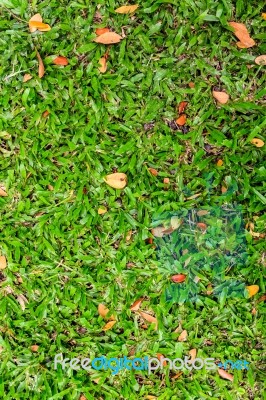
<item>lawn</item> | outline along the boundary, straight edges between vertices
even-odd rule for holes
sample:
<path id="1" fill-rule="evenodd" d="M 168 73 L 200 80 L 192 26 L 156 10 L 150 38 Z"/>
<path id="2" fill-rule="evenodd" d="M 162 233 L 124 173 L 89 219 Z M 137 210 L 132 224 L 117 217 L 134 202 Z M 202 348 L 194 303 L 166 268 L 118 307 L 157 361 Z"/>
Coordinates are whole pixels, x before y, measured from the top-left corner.
<path id="1" fill-rule="evenodd" d="M 265 280 L 266 255 L 265 242 L 266 175 L 265 162 L 265 63 L 258 63 L 257 57 L 266 54 L 265 37 L 265 10 L 263 1 L 227 0 L 144 0 L 134 12 L 125 15 L 114 11 L 125 3 L 112 1 L 66 0 L 0 0 L 0 89 L 0 233 L 0 358 L 1 362 L 0 399 L 67 400 L 117 399 L 260 400 L 265 399 Z M 188 357 L 213 358 L 217 368 L 171 370 L 168 365 L 149 374 L 145 371 L 124 369 L 115 374 L 109 369 L 91 369 L 54 368 L 54 359 L 57 353 L 68 359 L 90 357 L 143 358 L 164 356 L 172 359 Z M 245 24 L 254 44 L 241 46 L 231 21 Z M 249 369 L 225 368 L 219 364 L 228 360 L 247 360 Z M 96 41 L 112 31 L 120 36 L 114 44 L 101 44 Z M 44 21 L 30 25 L 29 19 L 38 12 Z M 98 28 L 109 28 L 109 32 L 99 34 Z"/>

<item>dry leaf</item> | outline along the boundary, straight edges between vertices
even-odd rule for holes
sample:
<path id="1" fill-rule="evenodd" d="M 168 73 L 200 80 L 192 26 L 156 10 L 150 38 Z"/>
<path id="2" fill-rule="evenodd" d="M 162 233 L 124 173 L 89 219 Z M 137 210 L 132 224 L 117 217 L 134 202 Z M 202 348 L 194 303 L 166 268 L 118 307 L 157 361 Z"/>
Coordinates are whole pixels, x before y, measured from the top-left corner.
<path id="1" fill-rule="evenodd" d="M 223 194 L 227 192 L 227 188 L 224 186 L 222 186 L 221 189 L 221 191 Z"/>
<path id="2" fill-rule="evenodd" d="M 251 314 L 254 315 L 256 315 L 257 311 L 256 308 L 252 308 Z"/>
<path id="3" fill-rule="evenodd" d="M 158 323 L 157 319 L 149 314 L 145 313 L 146 312 L 139 311 L 138 313 L 147 321 L 151 323 L 154 323 L 155 325 L 155 329 L 157 330 Z"/>
<path id="4" fill-rule="evenodd" d="M 181 283 L 185 281 L 186 277 L 186 275 L 182 274 L 177 274 L 172 276 L 171 275 L 171 280 L 176 283 Z"/>
<path id="5" fill-rule="evenodd" d="M 207 225 L 204 223 L 199 222 L 198 224 L 197 222 L 197 227 L 201 229 L 202 230 L 206 230 L 207 229 Z"/>
<path id="6" fill-rule="evenodd" d="M 261 55 L 257 57 L 256 56 L 255 63 L 258 65 L 266 65 L 266 55 Z"/>
<path id="7" fill-rule="evenodd" d="M 195 349 L 191 349 L 189 352 L 190 357 L 190 361 L 196 360 L 195 359 L 197 354 L 197 350 Z"/>
<path id="8" fill-rule="evenodd" d="M 266 13 L 262 13 L 261 15 L 264 20 L 266 20 Z"/>
<path id="9" fill-rule="evenodd" d="M 21 294 L 17 296 L 17 299 L 20 304 L 22 311 L 26 310 L 25 309 L 25 304 L 29 302 L 28 301 L 26 297 L 22 294 Z"/>
<path id="10" fill-rule="evenodd" d="M 123 37 L 114 32 L 107 32 L 103 34 L 94 39 L 94 40 L 96 43 L 107 44 L 112 44 L 119 43 L 122 38 Z"/>
<path id="11" fill-rule="evenodd" d="M 150 400 L 156 400 L 157 398 L 157 397 L 152 395 L 149 395 L 145 396 L 145 399 Z"/>
<path id="12" fill-rule="evenodd" d="M 4 270 L 5 269 L 7 265 L 6 261 L 6 257 L 4 256 L 0 256 L 0 270 Z"/>
<path id="13" fill-rule="evenodd" d="M 99 36 L 110 31 L 109 28 L 96 28 L 96 31 L 95 32 L 97 36 Z"/>
<path id="14" fill-rule="evenodd" d="M 32 353 L 33 352 L 37 352 L 39 347 L 38 345 L 32 345 L 31 348 Z"/>
<path id="15" fill-rule="evenodd" d="M 32 29 L 36 29 L 33 32 L 38 29 L 39 31 L 44 32 L 51 30 L 51 27 L 49 25 L 42 22 L 36 21 L 31 21 L 33 20 L 29 21 L 29 28 L 32 33 Z"/>
<path id="16" fill-rule="evenodd" d="M 183 114 L 178 118 L 177 118 L 175 122 L 177 122 L 175 123 L 181 126 L 185 125 L 186 121 L 186 116 L 187 115 Z"/>
<path id="17" fill-rule="evenodd" d="M 45 118 L 51 113 L 47 110 L 45 110 L 42 115 L 43 118 Z"/>
<path id="18" fill-rule="evenodd" d="M 138 311 L 142 302 L 144 298 L 141 298 L 137 300 L 130 306 L 130 310 L 133 311 Z"/>
<path id="19" fill-rule="evenodd" d="M 164 178 L 163 181 L 163 183 L 168 185 L 170 183 L 170 179 L 168 178 Z"/>
<path id="20" fill-rule="evenodd" d="M 209 214 L 209 211 L 205 210 L 199 210 L 197 213 L 198 216 L 203 216 Z"/>
<path id="21" fill-rule="evenodd" d="M 249 297 L 251 297 L 257 294 L 259 290 L 259 286 L 257 285 L 249 285 L 251 286 L 246 286 L 246 290 L 248 291 Z"/>
<path id="22" fill-rule="evenodd" d="M 110 330 L 116 323 L 116 321 L 114 320 L 112 320 L 108 322 L 107 323 L 102 329 L 104 331 Z"/>
<path id="23" fill-rule="evenodd" d="M 103 304 L 99 304 L 98 307 L 98 311 L 99 315 L 103 318 L 107 318 L 106 317 L 109 312 L 109 309 Z M 111 315 L 108 319 L 108 320 L 112 321 L 110 320 L 115 320 L 115 319 L 114 315 Z"/>
<path id="24" fill-rule="evenodd" d="M 157 227 L 152 229 L 151 231 L 153 235 L 153 236 L 158 237 L 163 237 L 165 234 L 165 228 L 163 226 L 159 226 Z"/>
<path id="25" fill-rule="evenodd" d="M 183 321 L 180 321 L 178 326 L 174 331 L 174 333 L 179 333 L 182 329 L 182 327 L 181 322 Z"/>
<path id="26" fill-rule="evenodd" d="M 219 159 L 216 164 L 218 166 L 222 166 L 223 164 L 223 160 Z"/>
<path id="27" fill-rule="evenodd" d="M 246 27 L 243 23 L 229 22 L 229 25 L 233 28 L 235 36 L 238 38 L 241 44 L 241 48 L 248 48 L 253 46 L 256 44 L 254 40 L 250 37 L 249 33 Z"/>
<path id="28" fill-rule="evenodd" d="M 45 70 L 43 62 L 40 55 L 38 51 L 37 52 L 37 56 L 39 63 L 39 65 L 38 74 L 41 79 L 44 75 L 45 73 Z"/>
<path id="29" fill-rule="evenodd" d="M 266 294 L 262 295 L 258 300 L 258 303 L 262 301 L 265 301 L 266 299 Z"/>
<path id="30" fill-rule="evenodd" d="M 52 185 L 48 184 L 47 186 L 48 190 L 53 191 L 54 189 L 54 187 Z"/>
<path id="31" fill-rule="evenodd" d="M 190 88 L 194 88 L 195 86 L 196 85 L 192 82 L 188 82 L 190 83 L 188 84 Z"/>
<path id="32" fill-rule="evenodd" d="M 127 6 L 122 6 L 115 10 L 115 12 L 122 14 L 126 14 L 135 12 L 136 10 L 139 6 L 137 5 L 131 5 Z"/>
<path id="33" fill-rule="evenodd" d="M 25 74 L 23 78 L 23 83 L 25 83 L 33 78 L 32 77 L 30 74 Z"/>
<path id="34" fill-rule="evenodd" d="M 187 340 L 187 331 L 185 330 L 183 330 L 179 336 L 178 339 L 179 342 L 182 342 Z"/>
<path id="35" fill-rule="evenodd" d="M 230 374 L 224 370 L 219 368 L 218 367 L 218 372 L 221 377 L 225 379 L 229 380 L 233 382 L 234 377 L 232 376 L 234 375 Z"/>
<path id="36" fill-rule="evenodd" d="M 100 215 L 105 214 L 107 212 L 107 208 L 105 206 L 101 206 L 100 208 L 99 206 L 98 213 Z"/>
<path id="37" fill-rule="evenodd" d="M 206 295 L 210 295 L 214 292 L 213 291 L 211 284 L 208 284 L 206 293 L 208 294 Z"/>
<path id="38" fill-rule="evenodd" d="M 179 372 L 170 378 L 174 380 L 179 378 L 182 374 L 181 370 L 180 372 Z"/>
<path id="39" fill-rule="evenodd" d="M 56 57 L 53 61 L 54 64 L 57 65 L 65 66 L 68 65 L 68 59 L 66 57 L 62 56 L 57 56 L 59 57 Z"/>
<path id="40" fill-rule="evenodd" d="M 182 114 L 185 110 L 188 104 L 188 103 L 187 101 L 183 101 L 179 103 L 178 110 L 179 114 Z"/>
<path id="41" fill-rule="evenodd" d="M 0 189 L 0 197 L 6 197 L 9 195 L 5 192 L 6 191 L 1 188 Z"/>
<path id="42" fill-rule="evenodd" d="M 213 97 L 221 104 L 225 104 L 227 103 L 229 99 L 229 95 L 227 93 L 213 90 Z"/>
<path id="43" fill-rule="evenodd" d="M 82 394 L 81 396 L 80 394 L 79 400 L 87 400 L 87 398 Z M 95 378 L 97 379 L 93 379 L 93 381 L 96 381 L 98 379 L 99 381 L 100 378 Z M 96 382 L 96 383 L 97 383 L 98 382 Z"/>
<path id="44" fill-rule="evenodd" d="M 263 147 L 264 145 L 264 141 L 258 138 L 253 138 L 251 141 L 251 143 L 255 145 L 257 147 Z"/>
<path id="45" fill-rule="evenodd" d="M 157 357 L 160 362 L 161 360 L 161 358 L 165 358 L 163 354 L 159 353 L 157 353 Z M 167 366 L 167 361 L 163 361 L 163 366 Z"/>
<path id="46" fill-rule="evenodd" d="M 126 240 L 127 242 L 130 241 L 132 234 L 132 230 L 131 230 L 127 232 L 126 236 Z"/>
<path id="47" fill-rule="evenodd" d="M 42 18 L 40 14 L 38 14 L 40 13 L 36 14 L 32 17 L 31 18 L 29 21 L 29 29 L 31 33 L 35 32 L 37 29 L 36 27 L 32 27 L 30 26 L 30 22 L 34 21 L 41 22 L 42 22 Z"/>
<path id="48" fill-rule="evenodd" d="M 172 229 L 174 230 L 178 229 L 182 224 L 183 222 L 184 221 L 177 216 L 173 216 L 172 218 L 171 216 L 170 224 Z"/>
<path id="49" fill-rule="evenodd" d="M 99 61 L 100 67 L 98 68 L 101 73 L 105 73 L 107 69 L 107 61 L 106 57 L 101 57 Z"/>
<path id="50" fill-rule="evenodd" d="M 148 168 L 149 171 L 153 176 L 157 176 L 158 175 L 158 171 L 156 169 L 152 168 Z"/>
<path id="51" fill-rule="evenodd" d="M 195 194 L 191 196 L 186 198 L 186 200 L 191 200 L 196 198 L 200 196 L 202 194 L 200 193 L 196 194 Z"/>
<path id="52" fill-rule="evenodd" d="M 107 184 L 113 188 L 118 189 L 122 189 L 126 186 L 127 182 L 127 178 L 126 174 L 122 173 L 112 173 L 114 174 L 110 174 L 105 177 L 104 180 Z"/>

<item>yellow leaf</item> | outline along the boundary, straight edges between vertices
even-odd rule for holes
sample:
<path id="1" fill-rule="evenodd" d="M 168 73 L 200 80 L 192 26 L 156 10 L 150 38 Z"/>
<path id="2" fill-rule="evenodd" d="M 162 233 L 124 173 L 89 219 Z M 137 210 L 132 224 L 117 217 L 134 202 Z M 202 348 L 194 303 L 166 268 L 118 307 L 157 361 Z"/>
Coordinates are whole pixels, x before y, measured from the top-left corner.
<path id="1" fill-rule="evenodd" d="M 42 22 L 36 21 L 29 21 L 29 27 L 31 31 L 32 28 L 36 30 L 37 28 L 39 31 L 43 31 L 43 32 L 51 30 L 51 27 L 49 25 Z"/>
<path id="2" fill-rule="evenodd" d="M 238 38 L 241 44 L 242 45 L 237 44 L 242 48 L 247 48 L 252 47 L 256 44 L 254 40 L 250 37 L 249 33 L 246 27 L 243 23 L 229 22 L 229 25 L 233 28 L 235 36 Z"/>
<path id="3" fill-rule="evenodd" d="M 155 325 L 155 330 L 157 330 L 158 323 L 157 319 L 149 314 L 145 313 L 146 312 L 139 311 L 139 313 L 142 317 L 143 318 L 147 321 L 151 323 L 154 323 Z"/>
<path id="4" fill-rule="evenodd" d="M 37 56 L 39 63 L 39 65 L 38 74 L 41 79 L 44 75 L 45 73 L 45 70 L 43 62 L 40 55 L 38 51 L 37 52 Z"/>
<path id="5" fill-rule="evenodd" d="M 122 38 L 123 37 L 114 32 L 107 32 L 103 34 L 94 39 L 94 40 L 96 43 L 107 44 L 112 44 L 119 43 Z"/>
<path id="6" fill-rule="evenodd" d="M 256 56 L 255 63 L 258 65 L 266 65 L 266 55 L 261 55 L 257 57 Z"/>
<path id="7" fill-rule="evenodd" d="M 229 374 L 229 373 L 222 369 L 218 368 L 218 372 L 221 377 L 228 380 L 233 381 L 234 378 L 233 375 Z"/>
<path id="8" fill-rule="evenodd" d="M 266 19 L 266 13 L 262 13 L 262 17 L 265 21 Z"/>
<path id="9" fill-rule="evenodd" d="M 114 173 L 106 176 L 104 180 L 107 184 L 113 188 L 118 189 L 122 189 L 126 186 L 127 182 L 127 178 L 126 174 L 122 173 Z"/>
<path id="10" fill-rule="evenodd" d="M 255 145 L 257 147 L 263 147 L 264 145 L 264 141 L 258 138 L 253 138 L 251 141 L 251 143 Z"/>
<path id="11" fill-rule="evenodd" d="M 115 12 L 122 14 L 126 14 L 135 12 L 136 10 L 139 6 L 140 5 L 131 5 L 127 6 L 122 6 L 115 10 Z"/>
<path id="12" fill-rule="evenodd" d="M 102 329 L 104 331 L 110 330 L 115 324 L 117 322 L 114 320 L 112 320 L 108 322 Z"/>
<path id="13" fill-rule="evenodd" d="M 126 235 L 126 240 L 127 242 L 130 241 L 132 234 L 132 230 L 129 230 Z"/>
<path id="14" fill-rule="evenodd" d="M 178 339 L 178 341 L 183 342 L 181 341 L 186 341 L 187 339 L 187 331 L 185 330 L 183 330 L 179 336 Z"/>
<path id="15" fill-rule="evenodd" d="M 99 206 L 98 213 L 100 215 L 105 214 L 107 212 L 107 208 L 103 206 L 101 206 L 100 208 Z"/>
<path id="16" fill-rule="evenodd" d="M 42 22 L 42 18 L 40 14 L 39 13 L 34 15 L 33 16 L 29 21 L 29 28 L 31 33 L 35 32 L 37 29 L 36 27 L 32 27 L 31 28 L 30 23 L 34 21 L 37 22 Z"/>
<path id="17" fill-rule="evenodd" d="M 219 159 L 216 164 L 218 166 L 222 166 L 223 164 L 223 160 Z"/>
<path id="18" fill-rule="evenodd" d="M 0 256 L 0 270 L 4 270 L 5 269 L 7 265 L 6 261 L 6 257 L 4 256 Z"/>
<path id="19" fill-rule="evenodd" d="M 257 294 L 259 290 L 259 286 L 257 285 L 249 285 L 251 286 L 247 286 L 246 289 L 248 291 L 249 297 L 251 297 Z"/>
<path id="20" fill-rule="evenodd" d="M 25 83 L 33 78 L 32 77 L 30 74 L 25 74 L 23 78 L 23 83 Z"/>
<path id="21" fill-rule="evenodd" d="M 229 95 L 225 92 L 217 91 L 213 90 L 213 97 L 221 104 L 225 104 L 227 103 L 229 99 Z"/>
<path id="22" fill-rule="evenodd" d="M 107 69 L 107 62 L 106 57 L 101 57 L 99 61 L 100 67 L 98 68 L 101 73 L 105 73 Z"/>
<path id="23" fill-rule="evenodd" d="M 0 197 L 6 197 L 9 195 L 5 192 L 6 191 L 1 188 L 0 189 Z"/>

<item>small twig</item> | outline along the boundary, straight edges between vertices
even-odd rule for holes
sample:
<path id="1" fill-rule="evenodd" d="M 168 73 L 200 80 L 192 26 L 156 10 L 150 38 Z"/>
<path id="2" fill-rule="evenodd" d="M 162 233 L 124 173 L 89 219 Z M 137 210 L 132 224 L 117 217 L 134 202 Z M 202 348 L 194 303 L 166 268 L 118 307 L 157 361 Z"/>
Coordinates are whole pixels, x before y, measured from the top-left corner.
<path id="1" fill-rule="evenodd" d="M 13 17 L 22 22 L 28 23 L 28 21 L 22 19 L 15 15 L 11 10 L 4 6 L 2 6 L 6 11 L 10 13 Z"/>

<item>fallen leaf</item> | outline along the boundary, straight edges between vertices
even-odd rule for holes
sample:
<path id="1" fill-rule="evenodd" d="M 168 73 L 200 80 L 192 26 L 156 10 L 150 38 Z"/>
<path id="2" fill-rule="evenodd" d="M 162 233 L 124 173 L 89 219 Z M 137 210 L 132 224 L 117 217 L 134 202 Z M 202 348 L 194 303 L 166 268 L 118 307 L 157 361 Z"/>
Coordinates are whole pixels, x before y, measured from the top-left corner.
<path id="1" fill-rule="evenodd" d="M 187 340 L 187 331 L 185 330 L 183 330 L 179 336 L 178 339 L 179 342 L 182 342 Z"/>
<path id="2" fill-rule="evenodd" d="M 163 183 L 168 185 L 170 183 L 170 179 L 168 178 L 164 178 L 163 181 Z"/>
<path id="3" fill-rule="evenodd" d="M 0 197 L 6 197 L 9 195 L 5 192 L 6 191 L 1 188 L 0 189 Z"/>
<path id="4" fill-rule="evenodd" d="M 216 164 L 218 166 L 222 166 L 223 164 L 223 160 L 219 159 Z"/>
<path id="5" fill-rule="evenodd" d="M 114 173 L 106 176 L 104 180 L 107 184 L 113 188 L 118 189 L 122 189 L 126 186 L 127 182 L 127 178 L 126 174 L 122 173 Z"/>
<path id="6" fill-rule="evenodd" d="M 188 82 L 190 83 L 188 84 L 190 88 L 194 88 L 195 86 L 196 85 L 192 82 Z"/>
<path id="7" fill-rule="evenodd" d="M 157 357 L 160 362 L 162 357 L 163 359 L 164 357 L 164 355 L 160 353 L 157 353 Z M 167 366 L 167 361 L 163 361 L 163 366 Z"/>
<path id="8" fill-rule="evenodd" d="M 96 28 L 96 31 L 95 32 L 97 36 L 99 36 L 110 31 L 109 28 Z"/>
<path id="9" fill-rule="evenodd" d="M 158 175 L 158 171 L 156 169 L 152 168 L 148 168 L 149 171 L 153 176 L 157 176 Z"/>
<path id="10" fill-rule="evenodd" d="M 256 44 L 254 40 L 250 37 L 249 33 L 246 27 L 243 23 L 231 22 L 229 22 L 229 25 L 233 28 L 235 36 L 239 39 L 240 43 L 246 48 L 252 47 Z"/>
<path id="11" fill-rule="evenodd" d="M 102 206 L 98 208 L 98 214 L 101 215 L 106 213 L 107 212 L 107 208 L 104 206 Z"/>
<path id="12" fill-rule="evenodd" d="M 198 216 L 203 216 L 209 214 L 209 211 L 205 210 L 199 210 L 197 213 Z"/>
<path id="13" fill-rule="evenodd" d="M 147 395 L 146 394 L 145 399 L 150 400 L 155 400 L 158 398 L 155 396 L 151 395 Z"/>
<path id="14" fill-rule="evenodd" d="M 31 33 L 35 32 L 37 29 L 36 27 L 32 27 L 30 26 L 30 22 L 36 21 L 37 22 L 42 22 L 42 18 L 40 14 L 39 13 L 34 15 L 30 18 L 29 23 L 29 29 Z"/>
<path id="15" fill-rule="evenodd" d="M 178 118 L 177 118 L 175 122 L 180 126 L 181 126 L 185 125 L 186 121 L 186 116 L 187 115 L 183 114 Z"/>
<path id="16" fill-rule="evenodd" d="M 39 63 L 39 67 L 38 74 L 41 79 L 44 75 L 45 74 L 45 70 L 43 62 L 40 55 L 38 51 L 37 52 L 37 56 Z"/>
<path id="17" fill-rule="evenodd" d="M 127 242 L 130 241 L 132 234 L 132 230 L 129 230 L 126 235 L 126 240 Z"/>
<path id="18" fill-rule="evenodd" d="M 186 275 L 182 274 L 177 274 L 172 276 L 171 275 L 171 280 L 176 283 L 181 283 L 185 281 L 186 277 Z"/>
<path id="19" fill-rule="evenodd" d="M 218 367 L 218 372 L 221 377 L 225 379 L 229 380 L 233 382 L 234 377 L 232 376 L 234 375 L 230 374 L 224 370 L 219 368 Z"/>
<path id="20" fill-rule="evenodd" d="M 103 34 L 94 39 L 94 40 L 96 43 L 107 44 L 112 44 L 119 43 L 122 38 L 123 37 L 114 32 L 107 32 Z"/>
<path id="21" fill-rule="evenodd" d="M 265 301 L 266 299 L 266 294 L 263 295 L 259 298 L 257 302 L 260 303 L 258 302 Z"/>
<path id="22" fill-rule="evenodd" d="M 195 359 L 197 354 L 197 350 L 195 349 L 191 349 L 189 352 L 190 357 L 190 361 L 196 360 Z"/>
<path id="23" fill-rule="evenodd" d="M 131 5 L 127 6 L 122 6 L 115 10 L 115 12 L 122 14 L 126 14 L 135 12 L 136 10 L 139 6 L 140 5 Z"/>
<path id="24" fill-rule="evenodd" d="M 187 101 L 183 101 L 179 103 L 178 110 L 179 114 L 182 114 L 185 110 L 188 104 L 188 103 Z"/>
<path id="25" fill-rule="evenodd" d="M 116 323 L 116 321 L 114 320 L 112 320 L 108 322 L 107 323 L 102 329 L 104 331 L 106 331 L 112 329 L 112 328 Z"/>
<path id="26" fill-rule="evenodd" d="M 200 193 L 196 194 L 195 194 L 191 196 L 186 198 L 186 200 L 191 200 L 196 198 L 200 196 L 202 194 Z"/>
<path id="27" fill-rule="evenodd" d="M 154 323 L 155 325 L 155 329 L 157 330 L 158 323 L 157 319 L 149 314 L 145 313 L 146 312 L 139 311 L 138 313 L 147 321 L 151 323 Z"/>
<path id="28" fill-rule="evenodd" d="M 84 395 L 80 395 L 79 400 L 87 400 L 87 399 Z M 92 380 L 95 381 L 98 379 L 99 379 L 101 378 L 97 378 Z M 97 383 L 98 382 L 96 382 L 96 383 Z"/>
<path id="29" fill-rule="evenodd" d="M 180 372 L 179 372 L 170 378 L 174 380 L 179 378 L 182 374 L 181 370 Z"/>
<path id="30" fill-rule="evenodd" d="M 266 65 L 266 55 L 261 55 L 257 57 L 256 56 L 255 63 L 258 65 Z"/>
<path id="31" fill-rule="evenodd" d="M 4 256 L 0 256 L 0 270 L 4 270 L 5 269 L 7 265 L 6 261 L 6 257 Z"/>
<path id="32" fill-rule="evenodd" d="M 109 312 L 109 309 L 103 304 L 99 304 L 98 307 L 98 311 L 99 315 L 103 318 L 107 318 L 106 317 Z M 112 314 L 108 319 L 109 320 L 115 320 L 115 318 Z"/>
<path id="33" fill-rule="evenodd" d="M 253 138 L 251 141 L 251 143 L 255 145 L 257 147 L 263 147 L 264 145 L 264 141 L 258 138 Z"/>
<path id="34" fill-rule="evenodd" d="M 65 66 L 68 65 L 68 59 L 66 57 L 62 56 L 57 56 L 59 57 L 56 57 L 53 61 L 54 64 L 57 65 Z"/>
<path id="35" fill-rule="evenodd" d="M 45 118 L 51 113 L 47 110 L 45 110 L 42 115 L 43 118 Z"/>
<path id="36" fill-rule="evenodd" d="M 170 224 L 172 229 L 175 230 L 177 229 L 182 225 L 183 221 L 182 219 L 177 216 L 173 216 L 172 218 L 171 216 Z"/>
<path id="37" fill-rule="evenodd" d="M 141 298 L 137 300 L 130 306 L 130 310 L 133 311 L 138 311 L 142 302 L 144 298 Z"/>
<path id="38" fill-rule="evenodd" d="M 28 301 L 26 297 L 22 294 L 19 294 L 17 297 L 17 299 L 20 304 L 22 311 L 26 310 L 25 309 L 25 304 L 29 302 Z"/>
<path id="39" fill-rule="evenodd" d="M 213 90 L 213 97 L 221 104 L 225 104 L 227 103 L 229 99 L 229 95 L 225 92 L 217 91 Z"/>
<path id="40" fill-rule="evenodd" d="M 199 222 L 198 224 L 197 222 L 197 227 L 201 229 L 202 230 L 206 230 L 207 229 L 207 225 L 204 223 Z"/>
<path id="41" fill-rule="evenodd" d="M 174 331 L 174 333 L 178 333 L 182 330 L 182 326 L 181 322 L 183 321 L 180 321 L 178 326 Z"/>
<path id="42" fill-rule="evenodd" d="M 221 191 L 223 194 L 227 192 L 227 188 L 224 186 L 222 186 L 221 189 Z"/>
<path id="43" fill-rule="evenodd" d="M 246 290 L 248 291 L 249 297 L 251 297 L 257 294 L 259 290 L 259 286 L 257 285 L 249 285 L 251 286 L 246 286 Z"/>
<path id="44" fill-rule="evenodd" d="M 153 235 L 153 236 L 158 237 L 163 237 L 165 234 L 165 228 L 163 226 L 160 226 L 153 228 L 151 231 Z"/>
<path id="45" fill-rule="evenodd" d="M 256 315 L 257 311 L 256 308 L 252 308 L 251 314 L 254 315 Z"/>
<path id="46" fill-rule="evenodd" d="M 41 22 L 38 21 L 34 21 L 30 20 L 29 23 L 29 28 L 32 33 L 32 30 L 30 29 L 36 29 L 33 32 L 36 30 L 38 30 L 42 32 L 45 32 L 51 30 L 51 28 L 48 24 Z"/>
<path id="47" fill-rule="evenodd" d="M 33 352 L 37 352 L 39 347 L 38 345 L 32 345 L 31 348 L 32 353 Z"/>
<path id="48" fill-rule="evenodd" d="M 100 67 L 98 68 L 101 73 L 105 73 L 107 69 L 107 61 L 106 57 L 101 57 L 99 60 Z"/>
<path id="49" fill-rule="evenodd" d="M 54 189 L 55 188 L 51 185 L 49 184 L 47 185 L 48 189 L 48 190 L 53 191 Z"/>
<path id="50" fill-rule="evenodd" d="M 25 83 L 33 78 L 32 77 L 30 74 L 25 74 L 23 78 L 23 83 Z"/>

